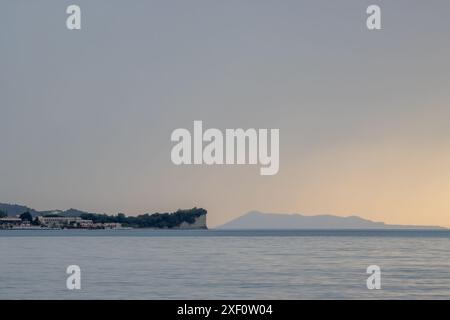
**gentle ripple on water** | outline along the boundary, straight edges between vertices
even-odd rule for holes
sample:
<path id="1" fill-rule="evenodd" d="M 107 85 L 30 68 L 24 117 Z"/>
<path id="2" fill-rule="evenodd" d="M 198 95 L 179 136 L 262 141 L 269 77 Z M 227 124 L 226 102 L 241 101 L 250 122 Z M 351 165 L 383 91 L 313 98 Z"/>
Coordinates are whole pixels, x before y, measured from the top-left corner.
<path id="1" fill-rule="evenodd" d="M 65 232 L 49 233 L 8 231 L 0 233 L 0 298 L 5 299 L 356 299 L 450 299 L 450 234 L 446 232 L 429 234 L 421 232 L 399 233 L 395 231 L 377 233 L 372 231 L 355 233 L 340 231 L 298 231 L 287 234 L 282 231 L 259 232 L 251 231 L 210 231 L 198 232 L 178 231 L 174 232 L 140 231 L 130 230 L 122 233 L 100 232 Z M 73 264 L 80 265 L 82 272 L 82 290 L 66 290 L 66 267 Z M 375 264 L 382 268 L 382 290 L 368 290 L 366 286 L 366 267 Z"/>

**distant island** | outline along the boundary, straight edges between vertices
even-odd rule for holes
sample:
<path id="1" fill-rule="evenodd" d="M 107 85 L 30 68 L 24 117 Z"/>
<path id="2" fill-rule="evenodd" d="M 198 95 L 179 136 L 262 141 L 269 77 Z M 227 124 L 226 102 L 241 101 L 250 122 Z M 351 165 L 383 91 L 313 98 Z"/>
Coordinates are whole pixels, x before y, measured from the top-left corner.
<path id="1" fill-rule="evenodd" d="M 278 229 L 330 229 L 447 229 L 436 226 L 419 226 L 397 225 L 391 225 L 380 222 L 375 222 L 355 216 L 343 217 L 328 215 L 321 215 L 309 216 L 298 214 L 286 214 L 264 213 L 256 211 L 252 211 L 227 223 L 217 228 L 220 229 Z"/>
<path id="2" fill-rule="evenodd" d="M 122 213 L 115 215 L 102 214 L 85 212 L 75 209 L 71 209 L 63 211 L 59 210 L 55 210 L 39 211 L 22 205 L 12 204 L 0 203 L 0 229 L 110 229 L 133 228 L 175 229 L 207 229 L 206 220 L 207 211 L 202 208 L 195 208 L 184 210 L 180 209 L 171 213 L 163 213 L 143 214 L 136 216 L 127 216 Z"/>

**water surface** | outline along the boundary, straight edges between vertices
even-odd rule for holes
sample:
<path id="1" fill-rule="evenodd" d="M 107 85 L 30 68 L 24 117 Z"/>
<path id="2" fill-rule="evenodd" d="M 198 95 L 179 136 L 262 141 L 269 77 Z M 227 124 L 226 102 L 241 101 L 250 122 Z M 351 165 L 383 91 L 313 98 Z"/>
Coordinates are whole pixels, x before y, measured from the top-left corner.
<path id="1" fill-rule="evenodd" d="M 5 299 L 358 299 L 450 299 L 450 232 L 446 230 L 291 230 L 287 231 L 267 230 L 258 231 L 198 230 L 93 230 L 2 230 L 0 234 L 0 298 Z M 80 266 L 82 274 L 82 289 L 71 291 L 66 288 L 66 266 L 75 264 Z M 382 271 L 382 290 L 368 290 L 366 286 L 366 268 L 370 265 L 379 265 Z"/>

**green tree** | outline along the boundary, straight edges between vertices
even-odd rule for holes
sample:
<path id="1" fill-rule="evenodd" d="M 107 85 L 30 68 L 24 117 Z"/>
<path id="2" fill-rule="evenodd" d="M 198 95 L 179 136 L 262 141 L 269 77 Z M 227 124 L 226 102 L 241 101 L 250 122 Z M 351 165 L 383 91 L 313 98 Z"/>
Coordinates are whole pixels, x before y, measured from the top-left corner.
<path id="1" fill-rule="evenodd" d="M 4 218 L 8 216 L 6 212 L 2 210 L 0 210 L 0 218 Z"/>
<path id="2" fill-rule="evenodd" d="M 39 226 L 40 224 L 40 222 L 38 218 L 39 217 L 35 217 L 31 223 L 32 225 Z"/>
<path id="3" fill-rule="evenodd" d="M 20 215 L 20 219 L 23 221 L 27 221 L 32 222 L 33 220 L 33 218 L 29 211 L 25 212 Z"/>

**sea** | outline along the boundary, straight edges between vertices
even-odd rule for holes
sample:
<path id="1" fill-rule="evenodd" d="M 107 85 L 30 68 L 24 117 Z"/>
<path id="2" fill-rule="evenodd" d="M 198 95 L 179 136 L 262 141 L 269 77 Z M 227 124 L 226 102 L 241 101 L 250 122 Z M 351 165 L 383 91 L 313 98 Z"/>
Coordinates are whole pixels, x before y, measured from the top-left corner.
<path id="1" fill-rule="evenodd" d="M 0 230 L 0 299 L 243 299 L 450 299 L 450 230 L 159 230 L 133 229 L 129 230 Z M 67 283 L 72 274 L 68 273 L 68 266 L 79 266 L 79 277 L 80 289 L 69 288 Z M 373 283 L 374 275 L 379 281 L 379 290 L 366 282 Z M 370 274 L 374 265 L 380 271 Z"/>

